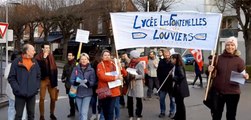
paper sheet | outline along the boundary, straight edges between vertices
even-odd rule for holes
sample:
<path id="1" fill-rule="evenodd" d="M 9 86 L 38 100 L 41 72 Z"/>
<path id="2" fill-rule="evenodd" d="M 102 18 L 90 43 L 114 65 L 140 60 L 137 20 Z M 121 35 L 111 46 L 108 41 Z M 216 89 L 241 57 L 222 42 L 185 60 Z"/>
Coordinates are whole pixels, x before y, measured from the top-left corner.
<path id="1" fill-rule="evenodd" d="M 245 78 L 244 78 L 242 73 L 237 73 L 239 72 L 232 71 L 231 74 L 230 81 L 236 82 L 240 84 L 245 84 Z"/>
<path id="2" fill-rule="evenodd" d="M 132 68 L 127 68 L 126 71 L 131 74 L 134 75 L 138 75 L 137 70 Z"/>
<path id="3" fill-rule="evenodd" d="M 122 81 L 118 79 L 118 80 L 113 81 L 109 82 L 108 81 L 108 86 L 111 90 L 111 88 L 117 87 L 122 85 Z"/>

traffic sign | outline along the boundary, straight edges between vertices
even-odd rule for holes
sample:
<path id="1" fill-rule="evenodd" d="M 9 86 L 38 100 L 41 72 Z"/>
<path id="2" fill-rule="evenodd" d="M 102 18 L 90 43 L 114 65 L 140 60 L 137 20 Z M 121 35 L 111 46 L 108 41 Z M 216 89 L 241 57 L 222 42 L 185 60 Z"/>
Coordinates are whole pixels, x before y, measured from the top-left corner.
<path id="1" fill-rule="evenodd" d="M 3 38 L 5 34 L 8 27 L 8 23 L 6 23 L 0 22 L 0 38 Z"/>

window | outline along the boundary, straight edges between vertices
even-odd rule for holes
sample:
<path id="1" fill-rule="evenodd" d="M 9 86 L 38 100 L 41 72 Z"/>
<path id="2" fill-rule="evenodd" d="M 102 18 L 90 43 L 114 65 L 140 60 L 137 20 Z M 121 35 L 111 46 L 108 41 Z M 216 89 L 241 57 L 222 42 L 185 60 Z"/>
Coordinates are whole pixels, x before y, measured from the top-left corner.
<path id="1" fill-rule="evenodd" d="M 224 29 L 238 29 L 238 21 L 236 17 L 237 16 L 227 16 L 223 18 L 221 28 Z"/>
<path id="2" fill-rule="evenodd" d="M 97 32 L 98 34 L 102 34 L 103 32 L 103 21 L 101 17 L 99 17 L 98 20 L 98 31 Z"/>

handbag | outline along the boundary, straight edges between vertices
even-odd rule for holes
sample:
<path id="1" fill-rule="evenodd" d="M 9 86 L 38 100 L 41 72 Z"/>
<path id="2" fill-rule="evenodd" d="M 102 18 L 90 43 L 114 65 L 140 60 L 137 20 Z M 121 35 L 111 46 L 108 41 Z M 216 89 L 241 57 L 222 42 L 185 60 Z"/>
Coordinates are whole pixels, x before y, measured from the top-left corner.
<path id="1" fill-rule="evenodd" d="M 217 102 L 219 97 L 219 93 L 213 88 L 210 88 L 209 92 L 208 90 L 208 95 L 206 100 L 203 100 L 204 105 L 208 107 L 211 111 L 215 111 L 217 108 L 218 103 Z"/>
<path id="2" fill-rule="evenodd" d="M 71 97 L 74 97 L 72 98 L 76 97 L 77 90 L 77 86 L 71 85 L 70 90 L 68 95 Z"/>
<path id="3" fill-rule="evenodd" d="M 98 99 L 103 99 L 109 97 L 113 96 L 112 95 L 110 89 L 107 87 L 101 87 L 103 88 L 99 88 L 96 90 L 97 96 L 98 94 Z"/>

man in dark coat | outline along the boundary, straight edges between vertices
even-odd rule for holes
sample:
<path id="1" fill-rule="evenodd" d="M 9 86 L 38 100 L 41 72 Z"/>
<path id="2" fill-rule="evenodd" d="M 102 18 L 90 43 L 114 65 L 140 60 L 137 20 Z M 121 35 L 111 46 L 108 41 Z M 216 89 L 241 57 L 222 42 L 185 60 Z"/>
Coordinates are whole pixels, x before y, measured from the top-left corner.
<path id="1" fill-rule="evenodd" d="M 170 53 L 168 49 L 164 49 L 162 50 L 163 52 L 164 58 L 160 60 L 158 65 L 157 72 L 157 76 L 160 83 L 160 87 L 162 84 L 164 85 L 161 87 L 159 92 L 160 100 L 160 112 L 161 110 L 159 117 L 161 118 L 165 116 L 166 109 L 165 100 L 167 93 L 169 94 L 170 104 L 169 118 L 170 116 L 171 118 L 175 115 L 176 107 L 175 103 L 174 98 L 172 95 L 172 75 L 171 73 L 167 79 L 164 84 L 163 84 L 164 81 L 170 72 L 173 68 L 174 65 L 171 63 L 170 58 Z"/>
<path id="2" fill-rule="evenodd" d="M 35 51 L 33 46 L 29 44 L 25 44 L 22 49 L 22 57 L 16 58 L 12 63 L 10 71 L 8 78 L 8 80 L 15 96 L 15 108 L 16 112 L 15 116 L 15 120 L 21 120 L 22 118 L 24 107 L 26 104 L 26 107 L 28 115 L 28 119 L 30 120 L 34 120 L 35 108 L 35 104 L 36 96 L 38 92 L 40 84 L 40 70 L 39 66 L 37 62 L 33 57 L 34 57 Z"/>
<path id="3" fill-rule="evenodd" d="M 58 74 L 56 63 L 54 59 L 54 57 L 50 51 L 50 44 L 47 42 L 41 46 L 43 51 L 36 56 L 36 60 L 38 61 L 41 71 L 41 76 L 40 95 L 39 107 L 40 111 L 40 120 L 45 120 L 44 117 L 44 102 L 46 94 L 46 89 L 48 89 L 50 96 L 51 100 L 50 107 L 50 117 L 52 120 L 56 120 L 57 119 L 54 114 L 55 110 L 56 103 L 58 92 L 57 86 L 58 84 L 57 74 Z"/>
<path id="4" fill-rule="evenodd" d="M 68 57 L 67 55 L 68 61 L 64 66 L 63 69 L 62 78 L 61 76 L 62 82 L 66 83 L 65 84 L 66 92 L 66 94 L 68 94 L 71 86 L 70 79 L 73 68 L 76 66 L 76 62 L 74 58 L 75 58 L 75 57 L 72 52 L 68 52 Z M 74 100 L 75 98 L 68 95 L 69 99 L 70 109 L 70 114 L 66 117 L 70 117 L 75 116 L 75 104 Z"/>

